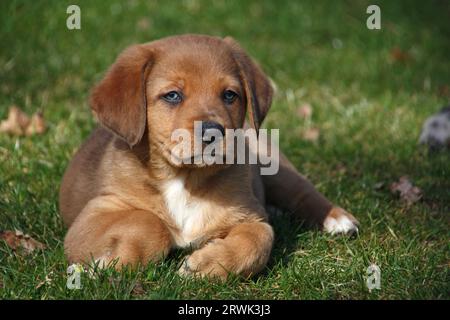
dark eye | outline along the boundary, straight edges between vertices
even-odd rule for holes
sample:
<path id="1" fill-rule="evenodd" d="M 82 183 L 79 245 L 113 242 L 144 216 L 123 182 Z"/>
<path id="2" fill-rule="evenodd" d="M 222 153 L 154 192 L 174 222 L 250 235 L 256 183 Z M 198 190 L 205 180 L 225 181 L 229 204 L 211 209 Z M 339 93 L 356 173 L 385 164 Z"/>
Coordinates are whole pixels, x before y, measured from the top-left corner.
<path id="1" fill-rule="evenodd" d="M 229 90 L 225 90 L 223 94 L 223 99 L 227 104 L 231 104 L 238 96 L 236 92 Z"/>
<path id="2" fill-rule="evenodd" d="M 171 91 L 166 94 L 162 96 L 162 99 L 169 103 L 173 104 L 177 104 L 181 102 L 182 101 L 182 97 L 181 94 L 175 91 Z"/>

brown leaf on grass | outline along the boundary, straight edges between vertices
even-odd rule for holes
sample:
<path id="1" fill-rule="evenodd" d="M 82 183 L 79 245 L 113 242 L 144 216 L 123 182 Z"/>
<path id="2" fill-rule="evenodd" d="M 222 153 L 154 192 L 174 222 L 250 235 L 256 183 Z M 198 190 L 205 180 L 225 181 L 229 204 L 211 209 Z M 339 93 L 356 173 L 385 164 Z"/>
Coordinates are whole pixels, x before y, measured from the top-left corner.
<path id="1" fill-rule="evenodd" d="M 36 134 L 41 134 L 45 132 L 46 130 L 46 125 L 45 123 L 44 118 L 41 112 L 36 112 L 32 117 L 30 123 L 26 129 L 25 134 L 28 136 Z"/>
<path id="2" fill-rule="evenodd" d="M 143 287 L 142 283 L 140 282 L 136 282 L 131 292 L 131 293 L 133 296 L 137 296 L 144 295 L 146 292 Z"/>
<path id="3" fill-rule="evenodd" d="M 395 194 L 399 194 L 401 200 L 407 203 L 407 205 L 411 205 L 416 202 L 420 200 L 422 197 L 422 191 L 417 187 L 412 184 L 407 176 L 402 176 L 399 180 L 398 182 L 395 182 L 391 184 L 390 188 L 391 192 Z"/>
<path id="4" fill-rule="evenodd" d="M 297 109 L 297 114 L 300 118 L 307 119 L 311 117 L 312 115 L 312 108 L 310 104 L 304 104 Z"/>
<path id="5" fill-rule="evenodd" d="M 34 250 L 39 249 L 45 249 L 45 245 L 34 239 L 30 236 L 18 230 L 14 231 L 6 230 L 8 231 L 0 231 L 0 239 L 4 240 L 9 247 L 13 250 L 23 250 L 26 254 L 31 254 Z"/>
<path id="6" fill-rule="evenodd" d="M 400 62 L 404 63 L 410 61 L 411 59 L 411 57 L 409 53 L 405 51 L 398 47 L 394 47 L 390 52 L 391 57 L 394 62 Z"/>
<path id="7" fill-rule="evenodd" d="M 23 135 L 30 122 L 29 118 L 21 109 L 16 106 L 11 106 L 8 114 L 8 118 L 0 123 L 0 132 L 7 133 L 15 135 Z"/>
<path id="8" fill-rule="evenodd" d="M 303 131 L 303 136 L 302 134 L 303 139 L 308 141 L 315 142 L 319 139 L 320 134 L 320 130 L 317 128 L 310 128 Z"/>
<path id="9" fill-rule="evenodd" d="M 35 288 L 36 290 L 43 286 L 43 285 L 47 284 L 51 284 L 52 280 L 51 276 L 53 275 L 53 271 L 50 272 L 50 273 L 46 275 L 44 280 L 38 283 L 38 284 Z"/>
<path id="10" fill-rule="evenodd" d="M 8 118 L 0 123 L 0 133 L 6 133 L 18 136 L 26 135 L 28 136 L 36 134 L 41 134 L 45 132 L 46 126 L 44 118 L 41 112 L 36 113 L 30 118 L 19 107 L 15 106 L 11 106 L 8 114 Z"/>
<path id="11" fill-rule="evenodd" d="M 444 97 L 450 97 L 450 86 L 446 85 L 441 85 L 440 87 L 439 85 L 438 91 L 438 95 Z"/>
<path id="12" fill-rule="evenodd" d="M 140 19 L 139 19 L 136 25 L 139 30 L 147 30 L 151 27 L 153 23 L 152 22 L 149 18 L 145 17 Z"/>

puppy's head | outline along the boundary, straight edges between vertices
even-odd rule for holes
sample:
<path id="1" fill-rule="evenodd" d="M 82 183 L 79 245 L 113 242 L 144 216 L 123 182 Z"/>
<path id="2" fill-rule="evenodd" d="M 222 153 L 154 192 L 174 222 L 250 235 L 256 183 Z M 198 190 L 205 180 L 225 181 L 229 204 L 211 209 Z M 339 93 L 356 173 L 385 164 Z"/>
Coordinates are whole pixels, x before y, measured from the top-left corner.
<path id="1" fill-rule="evenodd" d="M 187 130 L 195 140 L 198 128 L 193 124 L 201 122 L 201 134 L 213 129 L 223 133 L 227 129 L 243 128 L 246 112 L 253 127 L 258 130 L 270 107 L 272 96 L 272 88 L 267 78 L 257 65 L 232 38 L 219 39 L 214 37 L 195 35 L 185 35 L 167 38 L 149 43 L 130 47 L 121 54 L 102 80 L 92 91 L 90 104 L 99 122 L 128 143 L 132 147 L 139 143 L 144 134 L 148 132 L 149 141 L 169 162 L 174 144 L 172 133 L 178 129 Z M 210 143 L 204 140 L 204 145 Z"/>

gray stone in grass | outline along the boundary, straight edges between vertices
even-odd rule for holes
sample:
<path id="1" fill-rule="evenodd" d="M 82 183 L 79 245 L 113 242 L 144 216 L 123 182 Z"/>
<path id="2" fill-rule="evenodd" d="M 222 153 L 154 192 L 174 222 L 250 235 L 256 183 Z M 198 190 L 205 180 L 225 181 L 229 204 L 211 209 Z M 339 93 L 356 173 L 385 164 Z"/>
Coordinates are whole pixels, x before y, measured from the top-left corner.
<path id="1" fill-rule="evenodd" d="M 446 149 L 450 149 L 450 105 L 442 109 L 437 113 L 433 115 L 426 119 L 423 126 L 421 134 L 419 139 L 419 143 L 427 145 L 431 151 L 436 151 Z"/>

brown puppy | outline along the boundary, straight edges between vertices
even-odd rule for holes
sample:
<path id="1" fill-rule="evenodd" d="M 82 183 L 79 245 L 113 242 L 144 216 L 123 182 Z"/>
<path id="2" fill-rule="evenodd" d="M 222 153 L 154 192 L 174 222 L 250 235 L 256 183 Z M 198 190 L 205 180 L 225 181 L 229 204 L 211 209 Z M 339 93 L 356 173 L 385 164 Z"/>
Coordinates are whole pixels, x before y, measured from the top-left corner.
<path id="1" fill-rule="evenodd" d="M 266 76 L 233 39 L 194 35 L 182 35 L 130 47 L 122 53 L 92 93 L 90 104 L 102 127 L 94 132 L 74 157 L 64 176 L 60 192 L 60 210 L 65 223 L 69 228 L 65 241 L 65 251 L 70 262 L 97 262 L 104 265 L 114 260 L 118 261 L 117 266 L 144 264 L 163 258 L 174 247 L 193 247 L 197 249 L 184 261 L 180 273 L 225 278 L 231 272 L 247 276 L 260 272 L 268 261 L 274 237 L 264 206 L 266 201 L 292 213 L 308 223 L 331 233 L 349 233 L 357 230 L 355 218 L 344 210 L 334 206 L 297 172 L 293 165 L 281 154 L 279 174 L 261 177 L 257 165 L 181 165 L 170 159 L 171 133 L 177 128 L 185 128 L 193 132 L 194 121 L 204 121 L 226 129 L 243 128 L 247 111 L 252 125 L 258 130 L 271 105 L 272 89 Z"/>

